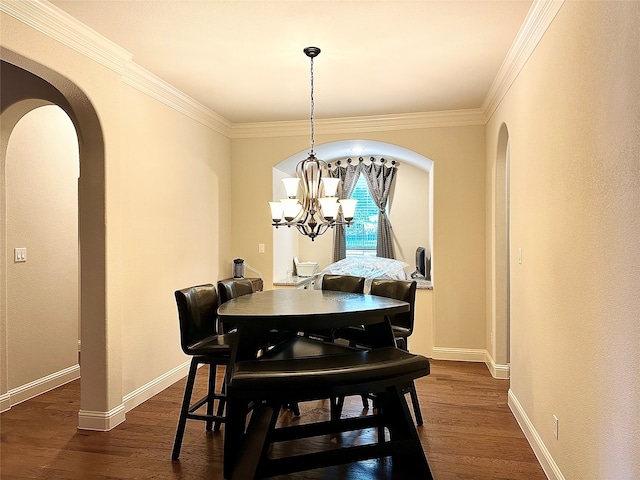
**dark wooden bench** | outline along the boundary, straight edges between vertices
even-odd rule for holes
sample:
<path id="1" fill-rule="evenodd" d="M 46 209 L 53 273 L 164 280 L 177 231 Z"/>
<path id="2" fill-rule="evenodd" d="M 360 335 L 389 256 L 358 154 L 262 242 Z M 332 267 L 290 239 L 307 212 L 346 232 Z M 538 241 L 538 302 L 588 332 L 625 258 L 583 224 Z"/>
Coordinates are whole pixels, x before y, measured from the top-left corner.
<path id="1" fill-rule="evenodd" d="M 253 401 L 254 409 L 243 439 L 241 452 L 235 465 L 225 465 L 226 478 L 241 479 L 263 478 L 300 471 L 390 456 L 394 464 L 410 462 L 419 478 L 433 478 L 403 393 L 403 388 L 415 379 L 429 374 L 429 362 L 427 358 L 391 347 L 386 347 L 364 351 L 345 348 L 338 350 L 334 344 L 319 341 L 314 348 L 331 348 L 331 355 L 300 355 L 301 347 L 309 339 L 297 338 L 275 352 L 256 360 L 241 361 L 234 364 L 230 372 L 227 395 L 237 401 L 228 403 L 238 408 Z M 378 408 L 374 414 L 352 418 L 340 418 L 309 424 L 275 428 L 281 407 L 289 403 L 369 393 L 376 394 Z M 376 427 L 380 433 L 376 443 L 338 448 L 279 458 L 269 458 L 269 446 L 273 443 L 363 429 Z M 235 415 L 236 423 L 225 427 L 243 429 L 242 415 Z M 389 440 L 384 434 L 384 428 L 389 429 Z M 228 412 L 230 417 L 234 417 L 234 412 Z"/>

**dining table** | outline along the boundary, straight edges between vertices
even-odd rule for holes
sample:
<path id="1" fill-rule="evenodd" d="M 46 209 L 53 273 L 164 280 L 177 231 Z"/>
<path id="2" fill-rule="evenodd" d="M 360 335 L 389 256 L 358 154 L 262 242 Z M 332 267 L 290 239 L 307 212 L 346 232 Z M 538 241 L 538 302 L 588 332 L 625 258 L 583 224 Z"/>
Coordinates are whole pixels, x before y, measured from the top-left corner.
<path id="1" fill-rule="evenodd" d="M 255 359 L 270 339 L 296 335 L 300 332 L 344 328 L 352 326 L 363 326 L 369 348 L 380 348 L 396 345 L 388 316 L 410 311 L 409 303 L 395 299 L 366 294 L 321 290 L 295 289 L 278 289 L 259 292 L 234 298 L 222 304 L 218 309 L 219 320 L 235 329 L 236 335 L 230 363 Z M 224 456 L 225 478 L 229 478 L 230 472 L 238 460 L 237 456 L 243 439 L 245 416 L 241 418 L 228 418 L 225 425 Z M 232 412 L 241 412 L 242 409 L 227 404 L 228 415 Z"/>

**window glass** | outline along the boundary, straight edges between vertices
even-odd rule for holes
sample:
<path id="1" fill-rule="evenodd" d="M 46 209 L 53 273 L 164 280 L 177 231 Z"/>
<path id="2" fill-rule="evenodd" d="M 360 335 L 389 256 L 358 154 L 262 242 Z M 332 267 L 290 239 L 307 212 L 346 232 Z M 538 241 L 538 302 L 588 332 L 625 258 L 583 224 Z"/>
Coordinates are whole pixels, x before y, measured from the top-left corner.
<path id="1" fill-rule="evenodd" d="M 359 255 L 375 255 L 376 251 L 378 222 L 378 208 L 369 193 L 366 180 L 364 176 L 360 175 L 351 197 L 358 200 L 355 213 L 354 219 L 351 226 L 345 228 L 347 257 Z"/>

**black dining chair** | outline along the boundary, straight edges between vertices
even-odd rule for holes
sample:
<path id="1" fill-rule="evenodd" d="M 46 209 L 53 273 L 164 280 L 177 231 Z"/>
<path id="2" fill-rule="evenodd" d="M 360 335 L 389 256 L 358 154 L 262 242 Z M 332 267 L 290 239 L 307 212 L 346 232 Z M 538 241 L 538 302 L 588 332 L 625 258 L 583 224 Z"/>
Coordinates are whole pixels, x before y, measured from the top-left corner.
<path id="1" fill-rule="evenodd" d="M 254 288 L 252 280 L 241 278 L 229 278 L 231 279 L 219 280 L 217 283 L 219 294 L 219 304 L 224 303 L 234 298 L 249 294 L 254 293 Z M 225 326 L 224 324 L 219 327 L 221 329 L 221 333 L 229 333 L 231 327 Z"/>
<path id="2" fill-rule="evenodd" d="M 410 311 L 391 316 L 389 320 L 391 324 L 397 347 L 405 351 L 409 351 L 408 346 L 408 338 L 413 333 L 415 316 L 415 303 L 417 284 L 416 280 L 410 281 L 377 278 L 372 280 L 371 289 L 370 294 L 406 301 L 410 304 Z M 414 382 L 412 380 L 405 390 L 409 392 L 412 402 L 415 417 L 417 425 L 424 425 L 419 402 Z"/>
<path id="3" fill-rule="evenodd" d="M 346 275 L 332 274 L 326 274 L 322 276 L 321 287 L 322 290 L 333 291 L 337 291 L 349 293 L 363 293 L 364 289 L 365 278 L 363 277 Z M 319 331 L 305 332 L 305 336 L 316 340 L 327 341 L 333 341 L 334 337 L 334 330 L 321 330 Z"/>
<path id="4" fill-rule="evenodd" d="M 374 278 L 371 283 L 370 294 L 405 301 L 410 304 L 410 311 L 394 315 L 389 318 L 392 328 L 397 347 L 408 352 L 408 337 L 413 333 L 415 314 L 415 300 L 417 285 L 417 281 L 396 280 L 392 279 Z M 348 341 L 349 345 L 366 347 L 367 340 L 363 329 L 356 327 L 343 328 L 335 331 L 335 337 Z M 412 381 L 404 390 L 410 394 L 417 425 L 422 425 L 423 421 L 418 398 L 414 383 Z M 362 399 L 364 408 L 369 408 L 369 396 L 364 395 Z"/>
<path id="5" fill-rule="evenodd" d="M 365 277 L 347 275 L 333 274 L 325 274 L 322 278 L 321 289 L 329 291 L 337 291 L 349 293 L 363 293 L 365 281 Z M 338 420 L 343 409 L 344 397 L 331 397 L 331 417 L 333 421 Z M 309 338 L 325 341 L 333 341 L 335 338 L 335 330 L 325 330 L 321 331 L 305 332 Z M 349 328 L 359 329 L 364 332 L 364 328 L 355 326 Z M 363 396 L 363 402 L 366 400 Z"/>
<path id="6" fill-rule="evenodd" d="M 365 278 L 360 276 L 356 276 L 332 274 L 323 275 L 321 287 L 324 290 L 338 291 L 350 293 L 363 293 L 364 290 Z"/>
<path id="7" fill-rule="evenodd" d="M 218 294 L 214 285 L 206 284 L 176 290 L 175 295 L 179 318 L 181 347 L 184 353 L 192 357 L 179 418 L 172 454 L 172 460 L 178 460 L 186 425 L 187 419 L 206 421 L 206 431 L 219 430 L 220 424 L 226 421 L 224 413 L 226 399 L 224 383 L 220 393 L 216 393 L 216 374 L 218 365 L 227 366 L 231 357 L 233 335 L 221 335 L 217 333 L 218 329 Z M 209 365 L 207 394 L 195 403 L 190 404 L 198 369 L 201 364 Z M 206 414 L 197 413 L 206 403 Z M 214 415 L 214 402 L 218 400 L 218 409 Z"/>
<path id="8" fill-rule="evenodd" d="M 370 294 L 406 301 L 410 304 L 410 311 L 395 315 L 390 318 L 391 325 L 398 348 L 408 351 L 408 337 L 412 335 L 414 329 L 415 309 L 415 302 L 417 286 L 417 281 L 396 280 L 377 278 L 372 280 L 371 289 Z"/>
<path id="9" fill-rule="evenodd" d="M 220 305 L 232 299 L 245 295 L 254 293 L 253 283 L 250 279 L 236 278 L 231 278 L 218 281 L 219 299 Z M 266 343 L 259 353 L 262 354 L 274 345 L 280 343 L 281 337 L 279 333 L 273 332 L 274 333 L 266 338 Z M 286 404 L 287 409 L 291 410 L 295 416 L 300 416 L 300 411 L 298 402 Z M 232 327 L 223 324 L 219 327 L 224 333 L 228 333 L 232 331 Z"/>

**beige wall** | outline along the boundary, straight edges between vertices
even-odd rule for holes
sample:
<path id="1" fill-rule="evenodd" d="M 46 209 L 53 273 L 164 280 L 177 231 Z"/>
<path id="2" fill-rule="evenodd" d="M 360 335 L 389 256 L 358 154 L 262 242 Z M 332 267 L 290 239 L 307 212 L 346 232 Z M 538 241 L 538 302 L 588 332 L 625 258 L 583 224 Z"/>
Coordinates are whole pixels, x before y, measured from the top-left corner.
<path id="1" fill-rule="evenodd" d="M 434 292 L 433 296 L 435 356 L 452 355 L 451 350 L 456 350 L 463 359 L 469 350 L 483 350 L 485 346 L 485 307 L 484 166 L 485 134 L 484 126 L 467 126 L 463 127 L 445 127 L 363 134 L 359 132 L 357 137 L 401 146 L 433 160 L 434 190 Z M 264 275 L 266 288 L 270 288 L 273 279 L 272 260 L 274 254 L 273 229 L 270 225 L 268 203 L 272 198 L 272 166 L 304 149 L 308 138 L 300 136 L 241 139 L 233 139 L 233 171 L 243 172 L 233 176 L 232 209 L 234 213 L 233 244 L 238 256 L 243 256 L 250 264 L 258 266 Z M 325 235 L 312 243 L 306 239 L 300 239 L 300 258 L 304 260 L 330 258 L 331 239 Z M 393 224 L 405 225 L 428 221 L 428 213 L 421 217 L 412 210 L 393 211 Z M 328 142 L 349 139 L 348 135 L 322 133 L 316 135 L 318 145 Z M 257 243 L 266 243 L 266 254 L 258 254 Z M 414 246 L 408 263 L 413 264 Z M 413 243 L 409 235 L 402 242 Z M 428 183 L 428 175 L 424 175 L 424 181 Z"/>
<path id="2" fill-rule="evenodd" d="M 509 133 L 511 168 L 511 403 L 519 416 L 531 423 L 523 424 L 544 464 L 552 463 L 566 479 L 640 479 L 640 450 L 636 447 L 640 430 L 640 349 L 638 243 L 640 236 L 640 75 L 639 30 L 640 2 L 565 2 L 543 39 L 487 125 L 487 172 L 494 171 L 499 128 L 506 123 Z M 553 415 L 558 416 L 559 437 L 553 438 Z M 487 203 L 491 204 L 492 177 L 488 174 Z M 517 248 L 522 248 L 522 264 L 517 264 Z"/>
<path id="3" fill-rule="evenodd" d="M 213 282 L 227 273 L 225 237 L 229 231 L 228 197 L 230 189 L 229 141 L 133 88 L 124 87 L 121 100 L 127 107 L 127 115 L 120 119 L 120 132 L 123 169 L 119 184 L 122 206 L 121 242 L 122 296 L 123 320 L 122 324 L 123 390 L 125 394 L 164 374 L 185 358 L 180 349 L 174 290 L 192 285 Z"/>
<path id="4" fill-rule="evenodd" d="M 230 274 L 232 258 L 243 258 L 262 273 L 264 278 L 265 288 L 271 288 L 273 280 L 273 259 L 275 244 L 279 237 L 275 235 L 270 220 L 270 211 L 268 203 L 273 199 L 273 167 L 282 160 L 307 147 L 308 138 L 300 137 L 290 138 L 253 138 L 232 140 L 232 176 L 231 201 L 229 206 L 232 216 L 232 247 L 228 258 Z M 258 253 L 258 244 L 265 244 L 265 254 Z M 287 245 L 295 249 L 295 243 L 287 239 Z"/>
<path id="5" fill-rule="evenodd" d="M 396 174 L 395 185 L 389 200 L 389 216 L 393 230 L 394 248 L 395 258 L 408 263 L 411 267 L 415 267 L 415 252 L 417 247 L 422 246 L 430 250 L 429 230 L 430 220 L 429 215 L 430 203 L 429 180 L 429 171 L 402 162 Z"/>
<path id="6" fill-rule="evenodd" d="M 179 348 L 178 324 L 173 293 L 175 289 L 203 282 L 211 282 L 229 272 L 231 231 L 230 202 L 231 165 L 231 141 L 205 118 L 199 118 L 197 108 L 174 108 L 161 98 L 163 94 L 135 87 L 135 72 L 129 72 L 126 56 L 116 48 L 112 57 L 93 57 L 82 54 L 2 13 L 2 57 L 40 74 L 64 92 L 71 84 L 88 97 L 84 104 L 74 97 L 69 102 L 87 109 L 76 112 L 81 119 L 95 111 L 100 129 L 81 132 L 80 145 L 81 177 L 92 171 L 83 152 L 95 151 L 100 139 L 104 138 L 104 149 L 97 148 L 105 157 L 105 211 L 93 216 L 92 220 L 104 221 L 106 256 L 93 259 L 98 263 L 105 260 L 104 277 L 88 284 L 105 285 L 102 291 L 104 302 L 84 302 L 82 320 L 82 403 L 80 416 L 87 419 L 88 428 L 110 428 L 112 419 L 123 418 L 123 411 L 148 397 L 164 381 L 182 376 L 188 359 Z M 85 188 L 80 190 L 80 200 L 86 205 L 100 204 L 100 183 L 95 188 L 85 179 Z M 84 257 L 101 249 L 92 242 L 81 242 Z M 0 343 L 8 342 L 3 315 Z M 6 378 L 7 365 L 2 361 L 2 377 Z M 6 398 L 7 391 L 0 391 L 0 399 Z M 93 271 L 87 270 L 89 280 Z"/>
<path id="7" fill-rule="evenodd" d="M 65 380 L 79 376 L 78 355 L 78 243 L 77 182 L 79 174 L 78 143 L 74 127 L 68 116 L 59 107 L 50 105 L 38 108 L 25 115 L 16 125 L 7 147 L 6 170 L 7 220 L 7 337 L 8 390 L 16 391 L 14 401 L 22 401 L 35 393 L 24 386 L 51 375 L 58 376 Z M 27 247 L 27 262 L 15 264 L 12 253 L 16 247 Z"/>

